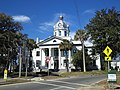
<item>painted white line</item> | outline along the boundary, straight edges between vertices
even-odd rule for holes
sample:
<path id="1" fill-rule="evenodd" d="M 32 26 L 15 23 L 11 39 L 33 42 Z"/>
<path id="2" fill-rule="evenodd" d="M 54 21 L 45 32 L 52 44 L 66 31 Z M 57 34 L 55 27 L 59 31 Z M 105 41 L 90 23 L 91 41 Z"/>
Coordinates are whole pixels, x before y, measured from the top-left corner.
<path id="1" fill-rule="evenodd" d="M 39 82 L 33 82 L 39 84 L 43 84 L 47 85 L 56 86 L 64 88 L 72 89 L 75 90 L 76 88 L 65 86 L 58 85 L 54 84 L 45 83 Z"/>
<path id="2" fill-rule="evenodd" d="M 59 87 L 55 88 L 49 90 L 54 90 L 64 88 L 62 87 Z"/>
<path id="3" fill-rule="evenodd" d="M 89 85 L 76 83 L 73 83 L 61 81 L 49 81 L 52 82 L 58 82 L 68 84 L 76 85 L 87 86 L 91 86 Z"/>
<path id="4" fill-rule="evenodd" d="M 52 90 L 62 89 L 64 87 L 56 87 L 58 88 L 49 89 Z M 69 89 L 71 89 L 70 87 Z M 75 88 L 74 90 L 76 90 Z M 72 90 L 73 90 L 73 89 L 72 88 Z"/>

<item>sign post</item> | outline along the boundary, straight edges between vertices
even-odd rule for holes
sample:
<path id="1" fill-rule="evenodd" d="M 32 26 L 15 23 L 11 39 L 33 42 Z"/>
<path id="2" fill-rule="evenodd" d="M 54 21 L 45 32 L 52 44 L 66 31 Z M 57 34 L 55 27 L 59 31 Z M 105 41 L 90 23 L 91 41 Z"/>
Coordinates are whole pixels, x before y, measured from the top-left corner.
<path id="1" fill-rule="evenodd" d="M 113 86 L 114 83 L 118 83 L 117 82 L 116 72 L 110 71 L 112 72 L 108 72 L 108 80 L 107 80 L 109 84 L 108 87 L 111 88 L 112 88 L 112 90 L 114 89 Z"/>
<path id="2" fill-rule="evenodd" d="M 5 68 L 4 73 L 4 80 L 7 80 L 7 70 Z"/>
<path id="3" fill-rule="evenodd" d="M 111 83 L 116 83 L 116 72 L 108 72 L 108 82 Z"/>

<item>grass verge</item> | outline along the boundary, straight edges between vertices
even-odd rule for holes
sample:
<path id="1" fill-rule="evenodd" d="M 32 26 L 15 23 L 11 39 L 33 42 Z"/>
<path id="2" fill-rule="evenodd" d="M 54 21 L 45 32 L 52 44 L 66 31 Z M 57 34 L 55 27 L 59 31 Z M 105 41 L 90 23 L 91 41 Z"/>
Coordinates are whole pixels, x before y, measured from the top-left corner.
<path id="1" fill-rule="evenodd" d="M 12 84 L 19 83 L 30 82 L 31 80 L 20 78 L 13 78 L 15 79 L 11 78 L 13 79 L 4 80 L 0 82 L 0 85 Z"/>
<path id="2" fill-rule="evenodd" d="M 80 76 L 78 77 L 83 76 L 96 76 L 106 74 L 108 73 L 104 71 L 92 71 L 90 72 L 60 72 L 56 74 L 58 75 L 54 76 L 47 76 L 41 77 L 46 80 L 49 79 L 56 79 L 68 77 L 76 77 Z"/>
<path id="3" fill-rule="evenodd" d="M 120 90 L 120 76 L 117 76 L 117 82 L 112 84 L 110 83 L 108 83 L 107 79 L 105 80 L 103 80 L 96 84 L 98 86 L 102 86 L 107 89 L 114 89 L 112 88 L 116 89 L 114 88 L 119 88 L 119 90 Z"/>

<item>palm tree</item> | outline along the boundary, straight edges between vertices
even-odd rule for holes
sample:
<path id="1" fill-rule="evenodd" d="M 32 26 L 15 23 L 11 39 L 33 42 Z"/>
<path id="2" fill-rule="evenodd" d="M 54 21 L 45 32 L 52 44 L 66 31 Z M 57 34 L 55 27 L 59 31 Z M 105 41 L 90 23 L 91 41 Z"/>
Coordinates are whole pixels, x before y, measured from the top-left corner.
<path id="1" fill-rule="evenodd" d="M 79 40 L 80 41 L 82 45 L 83 55 L 83 69 L 85 73 L 86 71 L 85 60 L 85 56 L 84 45 L 84 41 L 87 40 L 88 36 L 89 35 L 87 35 L 85 30 L 78 30 L 75 35 L 74 38 L 75 40 Z"/>
<path id="2" fill-rule="evenodd" d="M 68 66 L 68 60 L 67 51 L 72 49 L 72 43 L 69 41 L 65 39 L 63 39 L 63 43 L 62 41 L 59 46 L 60 50 L 65 51 L 65 55 L 66 65 L 67 73 L 69 71 Z"/>
<path id="3" fill-rule="evenodd" d="M 30 71 L 30 69 L 32 66 L 30 62 L 31 62 L 30 56 L 31 57 L 30 53 L 32 53 L 32 51 L 34 48 L 38 48 L 36 42 L 33 39 L 27 38 L 27 43 L 26 43 L 26 46 L 27 46 L 27 56 L 28 58 L 26 64 L 29 64 L 29 71 Z M 27 73 L 27 70 L 26 70 L 26 73 Z M 26 76 L 28 75 L 26 74 Z M 27 69 L 27 67 L 26 68 Z M 27 66 L 27 65 L 26 65 Z"/>

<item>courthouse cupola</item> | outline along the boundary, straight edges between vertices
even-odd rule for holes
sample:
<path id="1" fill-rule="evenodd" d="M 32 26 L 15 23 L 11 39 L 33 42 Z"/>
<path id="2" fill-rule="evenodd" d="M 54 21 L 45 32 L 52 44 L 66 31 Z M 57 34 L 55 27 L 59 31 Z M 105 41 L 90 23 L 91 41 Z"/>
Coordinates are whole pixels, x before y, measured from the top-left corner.
<path id="1" fill-rule="evenodd" d="M 64 17 L 62 15 L 61 17 L 60 15 L 59 20 L 54 26 L 54 36 L 65 37 L 69 36 L 69 31 L 70 33 L 69 29 L 69 25 L 68 25 L 63 21 Z"/>

